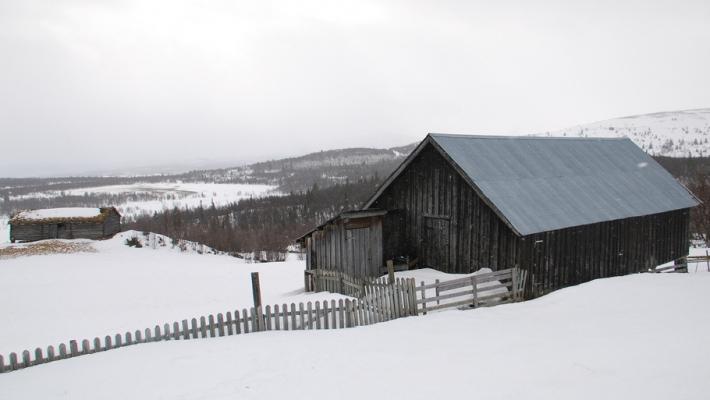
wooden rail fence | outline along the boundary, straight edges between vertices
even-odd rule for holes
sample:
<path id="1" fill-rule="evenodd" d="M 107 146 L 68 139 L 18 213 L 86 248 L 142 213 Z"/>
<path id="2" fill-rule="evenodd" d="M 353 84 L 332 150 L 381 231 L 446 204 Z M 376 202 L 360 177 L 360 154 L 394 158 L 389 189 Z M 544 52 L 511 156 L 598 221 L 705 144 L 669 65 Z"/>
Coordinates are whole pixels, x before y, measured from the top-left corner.
<path id="1" fill-rule="evenodd" d="M 437 280 L 433 283 L 427 284 L 423 281 L 417 286 L 413 278 L 398 278 L 394 279 L 385 277 L 365 279 L 352 277 L 339 271 L 321 270 L 316 269 L 309 272 L 312 280 L 312 286 L 315 291 L 328 291 L 370 300 L 374 296 L 383 296 L 389 301 L 396 302 L 406 298 L 408 303 L 410 315 L 426 314 L 426 312 L 455 307 L 467 307 L 474 308 L 482 306 L 489 306 L 523 300 L 523 291 L 528 272 L 517 268 L 503 270 L 444 281 Z"/>
<path id="2" fill-rule="evenodd" d="M 695 264 L 695 272 L 697 272 L 699 267 L 704 264 L 706 267 L 707 272 L 710 272 L 710 252 L 706 251 L 706 256 L 686 256 L 678 260 L 674 264 L 667 266 L 663 267 L 659 267 L 650 270 L 650 272 L 661 273 L 676 272 L 681 273 L 685 273 L 689 272 L 689 264 Z"/>
<path id="3" fill-rule="evenodd" d="M 514 268 L 440 282 L 439 279 L 429 285 L 422 282 L 416 287 L 417 295 L 417 312 L 421 314 L 442 309 L 456 307 L 464 307 L 475 308 L 485 306 L 490 306 L 523 300 L 523 292 L 527 275 L 527 271 Z"/>

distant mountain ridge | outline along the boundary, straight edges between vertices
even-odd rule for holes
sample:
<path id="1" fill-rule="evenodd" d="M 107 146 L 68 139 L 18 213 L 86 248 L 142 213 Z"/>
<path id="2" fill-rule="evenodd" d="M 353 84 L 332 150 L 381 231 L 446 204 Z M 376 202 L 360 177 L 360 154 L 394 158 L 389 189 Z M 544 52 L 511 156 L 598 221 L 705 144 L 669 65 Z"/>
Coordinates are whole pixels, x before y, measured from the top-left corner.
<path id="1" fill-rule="evenodd" d="M 697 109 L 654 113 L 630 116 L 574 126 L 569 128 L 554 132 L 546 132 L 541 135 L 554 136 L 601 137 L 628 137 L 646 152 L 654 156 L 677 157 L 710 157 L 710 108 Z"/>
<path id="2" fill-rule="evenodd" d="M 230 183 L 262 183 L 278 186 L 280 191 L 302 191 L 309 188 L 315 184 L 324 187 L 339 183 L 352 182 L 371 179 L 377 180 L 388 175 L 419 143 L 413 143 L 408 145 L 384 149 L 372 148 L 351 148 L 321 151 L 301 156 L 255 163 L 246 166 L 211 170 L 193 171 L 175 177 L 180 179 Z"/>

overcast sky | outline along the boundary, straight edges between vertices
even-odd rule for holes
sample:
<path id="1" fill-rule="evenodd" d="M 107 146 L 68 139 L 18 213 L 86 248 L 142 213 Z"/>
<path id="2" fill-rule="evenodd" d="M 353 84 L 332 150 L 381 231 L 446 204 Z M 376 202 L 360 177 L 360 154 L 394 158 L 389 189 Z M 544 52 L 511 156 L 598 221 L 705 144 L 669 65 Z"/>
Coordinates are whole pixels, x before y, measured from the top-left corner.
<path id="1" fill-rule="evenodd" d="M 161 165 L 234 164 L 347 146 L 388 147 L 419 141 L 429 131 L 460 133 L 532 133 L 621 116 L 710 106 L 710 1 L 489 1 L 238 1 L 0 0 L 0 177 L 81 173 Z"/>

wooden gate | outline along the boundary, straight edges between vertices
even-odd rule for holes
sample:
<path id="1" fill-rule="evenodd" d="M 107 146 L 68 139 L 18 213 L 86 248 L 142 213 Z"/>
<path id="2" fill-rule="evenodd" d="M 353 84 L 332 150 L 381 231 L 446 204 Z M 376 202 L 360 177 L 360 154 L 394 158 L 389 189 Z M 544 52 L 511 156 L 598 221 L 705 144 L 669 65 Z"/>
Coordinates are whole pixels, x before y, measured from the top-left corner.
<path id="1" fill-rule="evenodd" d="M 430 267 L 443 271 L 448 271 L 449 265 L 449 228 L 450 222 L 447 216 L 423 216 L 423 232 L 422 255 L 424 265 Z"/>

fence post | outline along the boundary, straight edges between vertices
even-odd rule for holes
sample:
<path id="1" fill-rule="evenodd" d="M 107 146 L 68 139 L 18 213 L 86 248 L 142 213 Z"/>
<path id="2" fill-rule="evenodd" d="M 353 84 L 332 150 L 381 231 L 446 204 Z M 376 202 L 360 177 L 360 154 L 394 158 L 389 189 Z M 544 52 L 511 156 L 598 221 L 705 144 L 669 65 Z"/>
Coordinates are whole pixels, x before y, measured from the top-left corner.
<path id="1" fill-rule="evenodd" d="M 426 299 L 426 291 L 424 281 L 421 281 L 420 285 L 421 289 L 421 293 L 423 302 L 422 303 L 422 312 L 425 316 L 427 314 Z M 475 292 L 474 294 L 474 302 L 475 300 Z"/>
<path id="2" fill-rule="evenodd" d="M 395 280 L 393 260 L 387 260 L 386 262 L 388 274 L 388 278 L 389 284 L 393 284 Z"/>
<path id="3" fill-rule="evenodd" d="M 473 301 L 473 307 L 476 308 L 478 307 L 478 298 L 477 281 L 476 276 L 472 276 L 471 281 L 472 285 Z"/>
<path id="4" fill-rule="evenodd" d="M 512 291 L 512 298 L 513 302 L 519 301 L 518 300 L 518 286 L 517 267 L 516 267 L 511 270 Z"/>
<path id="5" fill-rule="evenodd" d="M 436 302 L 438 306 L 440 304 L 440 300 L 438 298 L 440 294 L 440 290 L 439 285 L 440 282 L 439 279 L 436 279 L 435 282 L 435 295 L 437 298 Z"/>
<path id="6" fill-rule="evenodd" d="M 256 309 L 262 305 L 259 278 L 258 272 L 252 272 L 251 274 L 252 288 L 253 292 L 254 308 Z"/>
<path id="7" fill-rule="evenodd" d="M 410 305 L 411 309 L 410 312 L 412 316 L 417 316 L 418 312 L 417 307 L 417 305 L 416 286 L 414 278 L 409 278 L 407 279 L 409 287 Z"/>
<path id="8" fill-rule="evenodd" d="M 352 325 L 351 313 L 350 312 L 351 307 L 351 303 L 350 299 L 346 299 L 344 304 L 345 310 L 345 328 L 350 328 Z"/>
<path id="9" fill-rule="evenodd" d="M 65 344 L 64 343 L 60 343 L 59 348 L 58 346 L 59 356 L 60 359 L 64 359 L 67 358 L 67 349 Z"/>
<path id="10" fill-rule="evenodd" d="M 35 365 L 44 363 L 45 361 L 44 356 L 43 358 L 43 353 L 42 349 L 38 347 L 38 348 L 35 349 Z"/>
<path id="11" fill-rule="evenodd" d="M 265 330 L 268 331 L 272 330 L 272 312 L 271 307 L 272 306 L 268 305 L 265 308 Z"/>

